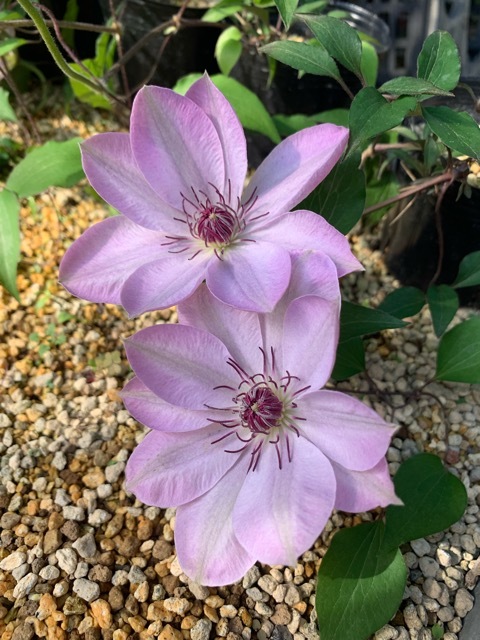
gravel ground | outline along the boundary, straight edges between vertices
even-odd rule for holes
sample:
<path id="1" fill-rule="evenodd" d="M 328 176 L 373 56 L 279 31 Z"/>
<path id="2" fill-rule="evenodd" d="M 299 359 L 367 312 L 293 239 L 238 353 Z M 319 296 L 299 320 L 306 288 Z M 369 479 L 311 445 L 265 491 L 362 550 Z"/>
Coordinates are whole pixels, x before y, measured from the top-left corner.
<path id="1" fill-rule="evenodd" d="M 67 244 L 107 213 L 84 187 L 68 190 L 54 190 L 36 199 L 36 209 L 22 209 L 22 260 L 19 279 L 21 305 L 3 293 L 0 315 L 0 639 L 143 640 L 205 640 L 213 638 L 275 640 L 317 640 L 314 605 L 315 575 L 332 535 L 339 528 L 372 519 L 372 514 L 352 515 L 335 512 L 316 544 L 292 567 L 254 566 L 240 583 L 224 588 L 205 588 L 190 581 L 180 570 L 174 548 L 175 510 L 144 506 L 125 490 L 123 473 L 128 456 L 146 432 L 124 409 L 118 393 L 129 373 L 120 340 L 152 322 L 175 322 L 175 310 L 166 310 L 130 322 L 121 310 L 109 305 L 96 305 L 74 299 L 57 284 L 57 266 Z M 444 628 L 443 640 L 457 640 L 465 615 L 473 608 L 473 591 L 480 573 L 480 496 L 480 389 L 465 385 L 432 383 L 426 393 L 413 400 L 407 393 L 434 375 L 436 341 L 427 312 L 419 314 L 404 331 L 388 332 L 368 341 L 368 369 L 371 381 L 361 376 L 338 386 L 365 392 L 364 400 L 401 427 L 387 455 L 392 473 L 416 451 L 430 451 L 439 454 L 467 486 L 469 502 L 464 518 L 445 532 L 407 544 L 403 549 L 410 577 L 401 608 L 392 621 L 375 635 L 375 640 L 438 638 L 439 627 Z M 380 255 L 369 249 L 364 238 L 353 238 L 354 248 L 369 273 L 348 277 L 344 283 L 345 294 L 351 300 L 376 304 L 394 287 L 394 281 L 385 274 Z M 58 132 L 67 126 L 84 136 L 93 130 L 81 124 L 62 121 L 53 124 Z"/>

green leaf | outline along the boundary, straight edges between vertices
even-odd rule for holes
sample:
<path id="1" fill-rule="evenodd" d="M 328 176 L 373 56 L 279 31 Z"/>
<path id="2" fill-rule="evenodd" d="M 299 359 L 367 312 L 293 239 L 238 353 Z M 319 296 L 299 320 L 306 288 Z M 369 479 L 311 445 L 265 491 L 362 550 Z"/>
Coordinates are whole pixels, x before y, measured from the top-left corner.
<path id="1" fill-rule="evenodd" d="M 239 29 L 235 26 L 231 26 L 221 32 L 216 44 L 215 51 L 215 57 L 222 73 L 228 76 L 230 72 L 239 59 L 243 48 L 241 41 L 242 35 Z"/>
<path id="2" fill-rule="evenodd" d="M 273 120 L 281 136 L 285 137 L 301 130 L 319 123 L 330 123 L 348 127 L 348 110 L 340 108 L 338 108 L 311 115 L 298 114 L 288 115 L 278 114 L 273 116 Z"/>
<path id="3" fill-rule="evenodd" d="M 7 38 L 0 40 L 0 57 L 1 57 L 12 51 L 16 49 L 22 45 L 27 43 L 27 40 L 20 38 Z"/>
<path id="4" fill-rule="evenodd" d="M 0 282 L 18 301 L 19 295 L 16 283 L 17 264 L 20 258 L 20 240 L 19 219 L 20 205 L 18 199 L 15 194 L 5 189 L 0 192 Z"/>
<path id="5" fill-rule="evenodd" d="M 243 126 L 247 129 L 264 134 L 276 143 L 280 142 L 280 137 L 271 117 L 260 100 L 254 93 L 232 78 L 219 74 L 211 77 L 211 80 L 224 95 L 231 104 Z"/>
<path id="6" fill-rule="evenodd" d="M 202 16 L 202 20 L 208 22 L 219 22 L 228 17 L 242 10 L 245 4 L 238 0 L 222 0 L 216 4 L 205 12 L 206 13 Z"/>
<path id="7" fill-rule="evenodd" d="M 185 95 L 192 84 L 202 77 L 203 74 L 196 72 L 185 75 L 178 79 L 176 83 L 173 87 L 172 90 L 180 94 L 181 95 Z"/>
<path id="8" fill-rule="evenodd" d="M 438 87 L 448 91 L 454 89 L 457 85 L 460 77 L 461 67 L 461 62 L 457 46 L 453 38 L 448 32 L 442 31 L 434 31 L 425 41 L 417 60 L 417 73 L 418 77 L 428 80 Z"/>
<path id="9" fill-rule="evenodd" d="M 363 640 L 387 623 L 397 610 L 401 602 L 406 582 L 407 570 L 400 551 L 397 549 L 389 553 L 382 553 L 382 543 L 384 526 L 381 520 L 341 530 L 333 538 L 330 547 L 322 560 L 318 575 L 316 603 L 321 640 Z"/>
<path id="10" fill-rule="evenodd" d="M 359 157 L 355 154 L 336 164 L 328 175 L 312 193 L 298 207 L 314 211 L 320 214 L 331 224 L 342 233 L 348 233 L 363 214 L 365 198 L 365 175 L 359 168 Z"/>
<path id="11" fill-rule="evenodd" d="M 341 77 L 337 65 L 333 59 L 322 47 L 295 41 L 277 41 L 268 44 L 261 48 L 260 50 L 277 60 L 298 70 L 317 75 L 331 77 L 338 81 Z"/>
<path id="12" fill-rule="evenodd" d="M 20 197 L 26 197 L 40 193 L 52 186 L 65 187 L 71 187 L 80 181 L 84 176 L 81 161 L 79 144 L 81 138 L 76 138 L 61 142 L 51 141 L 42 146 L 35 149 L 16 165 L 9 176 L 6 184 L 7 188 L 13 191 Z"/>
<path id="13" fill-rule="evenodd" d="M 416 107 L 416 100 L 412 97 L 401 97 L 392 102 L 388 102 L 374 87 L 366 87 L 357 94 L 352 102 L 350 113 L 350 128 L 351 132 L 350 153 L 374 137 L 400 124 L 408 113 Z"/>
<path id="14" fill-rule="evenodd" d="M 432 454 L 423 453 L 411 457 L 402 464 L 396 474 L 394 480 L 396 494 L 404 502 L 404 506 L 391 505 L 386 509 L 383 549 L 392 550 L 403 543 L 442 531 L 456 522 L 462 515 L 467 505 L 467 495 L 465 487 L 459 479 L 445 469 L 440 459 Z"/>
<path id="15" fill-rule="evenodd" d="M 462 259 L 457 276 L 452 286 L 456 288 L 466 287 L 478 285 L 480 284 L 480 250 L 467 255 Z"/>
<path id="16" fill-rule="evenodd" d="M 377 308 L 391 315 L 401 319 L 407 318 L 415 315 L 421 311 L 425 303 L 425 295 L 419 288 L 409 286 L 396 289 L 386 296 L 386 297 Z"/>
<path id="17" fill-rule="evenodd" d="M 15 113 L 9 103 L 9 92 L 0 86 L 0 120 L 16 122 L 17 118 Z"/>
<path id="18" fill-rule="evenodd" d="M 230 103 L 235 111 L 243 127 L 252 131 L 258 132 L 266 136 L 276 143 L 280 142 L 280 136 L 276 128 L 273 120 L 258 97 L 243 85 L 234 79 L 218 73 L 210 78 L 215 85 L 224 95 Z M 203 75 L 194 73 L 181 77 L 173 88 L 173 90 L 183 95 L 187 92 L 191 85 Z"/>
<path id="19" fill-rule="evenodd" d="M 357 75 L 361 75 L 362 43 L 355 29 L 344 21 L 327 15 L 321 16 L 306 16 L 302 18 L 306 23 L 318 41 L 319 41 L 329 54 L 345 67 Z"/>
<path id="20" fill-rule="evenodd" d="M 378 55 L 374 46 L 369 42 L 362 40 L 361 74 L 368 86 L 375 86 L 377 81 L 379 62 Z"/>
<path id="21" fill-rule="evenodd" d="M 473 317 L 458 325 L 444 334 L 439 344 L 437 358 L 436 378 L 440 380 L 446 380 L 455 382 L 480 383 L 480 317 Z"/>
<path id="22" fill-rule="evenodd" d="M 427 124 L 435 135 L 448 147 L 455 151 L 476 159 L 480 159 L 480 128 L 474 119 L 467 112 L 458 112 L 454 111 L 448 107 L 440 106 L 438 107 L 422 107 L 422 112 Z"/>
<path id="23" fill-rule="evenodd" d="M 313 1 L 304 3 L 297 8 L 296 14 L 311 13 L 319 13 L 328 6 L 330 0 L 311 0 Z"/>
<path id="24" fill-rule="evenodd" d="M 298 4 L 298 0 L 275 0 L 275 3 L 281 16 L 287 30 L 289 29 L 293 16 L 296 10 Z"/>
<path id="25" fill-rule="evenodd" d="M 340 340 L 344 341 L 356 336 L 362 336 L 378 332 L 385 329 L 398 328 L 405 326 L 405 322 L 381 310 L 367 307 L 344 301 L 343 300 L 342 305 L 340 323 Z"/>
<path id="26" fill-rule="evenodd" d="M 365 353 L 363 341 L 361 337 L 355 337 L 338 343 L 335 364 L 332 374 L 332 378 L 338 381 L 344 380 L 365 370 Z"/>
<path id="27" fill-rule="evenodd" d="M 69 81 L 74 94 L 77 99 L 95 108 L 111 109 L 111 104 L 104 94 L 99 90 L 97 91 L 77 80 L 69 78 Z M 101 78 L 104 70 L 103 65 L 99 63 L 96 59 L 87 59 L 82 61 L 82 64 L 92 72 L 89 76 L 81 66 L 75 63 L 68 63 L 71 69 L 80 75 L 92 81 L 92 77 Z"/>
<path id="28" fill-rule="evenodd" d="M 430 286 L 427 292 L 427 300 L 429 307 L 436 336 L 439 337 L 443 334 L 454 317 L 459 307 L 459 299 L 457 294 L 453 288 L 447 285 L 440 285 L 436 286 Z"/>
<path id="29" fill-rule="evenodd" d="M 378 90 L 382 93 L 395 95 L 430 96 L 453 96 L 453 94 L 438 87 L 428 80 L 412 77 L 399 77 L 388 81 L 381 86 Z"/>

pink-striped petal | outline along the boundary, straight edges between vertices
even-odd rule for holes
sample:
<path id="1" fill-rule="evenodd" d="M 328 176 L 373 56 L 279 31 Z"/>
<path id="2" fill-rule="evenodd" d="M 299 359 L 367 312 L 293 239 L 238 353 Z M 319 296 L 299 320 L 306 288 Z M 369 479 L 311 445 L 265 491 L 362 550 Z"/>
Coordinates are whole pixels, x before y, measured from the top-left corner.
<path id="1" fill-rule="evenodd" d="M 279 244 L 290 251 L 314 250 L 324 253 L 334 262 L 337 268 L 337 276 L 341 277 L 353 271 L 363 270 L 363 266 L 352 253 L 348 240 L 345 236 L 338 231 L 321 216 L 307 210 L 297 210 L 283 215 L 272 220 L 269 224 L 255 231 L 255 236 L 262 240 Z"/>
<path id="2" fill-rule="evenodd" d="M 115 208 L 134 222 L 146 228 L 175 234 L 181 232 L 182 225 L 174 219 L 179 217 L 179 212 L 164 201 L 159 196 L 150 186 L 139 169 L 132 153 L 129 133 L 103 133 L 94 136 L 81 144 L 83 167 L 90 183 L 100 196 Z"/>
<path id="3" fill-rule="evenodd" d="M 230 412 L 223 414 L 217 411 L 207 410 L 196 410 L 186 409 L 169 404 L 155 394 L 135 376 L 129 381 L 121 392 L 121 396 L 126 408 L 135 419 L 151 429 L 176 432 L 195 430 L 210 425 L 209 418 L 214 417 L 217 421 L 223 417 L 227 421 L 231 416 Z"/>
<path id="4" fill-rule="evenodd" d="M 248 201 L 254 194 L 258 198 L 250 213 L 252 218 L 267 211 L 271 213 L 263 220 L 268 220 L 271 216 L 288 211 L 300 202 L 325 178 L 342 155 L 348 141 L 348 129 L 330 124 L 320 124 L 303 130 L 290 136 L 277 145 L 256 171 L 246 190 L 243 201 Z"/>
<path id="5" fill-rule="evenodd" d="M 141 266 L 160 257 L 164 251 L 161 245 L 164 240 L 163 234 L 146 229 L 134 223 L 122 215 L 109 218 L 90 227 L 68 249 L 61 262 L 59 278 L 64 287 L 74 295 L 95 302 L 120 304 L 122 287 L 127 279 Z"/>
<path id="6" fill-rule="evenodd" d="M 147 86 L 140 90 L 135 99 L 131 119 L 131 141 L 134 157 L 141 171 L 152 188 L 173 207 L 182 210 L 184 197 L 192 198 L 192 188 L 197 192 L 202 190 L 214 199 L 215 191 L 210 185 L 221 189 L 225 182 L 225 172 L 223 150 L 216 130 L 211 120 L 200 107 L 187 97 L 179 95 L 168 89 L 152 86 Z"/>
<path id="7" fill-rule="evenodd" d="M 128 461 L 126 469 L 126 485 L 128 490 L 144 503 L 165 508 L 174 505 L 180 505 L 193 500 L 211 489 L 225 474 L 236 461 L 236 456 L 224 452 L 222 443 L 211 444 L 223 435 L 226 429 L 218 425 L 211 425 L 202 429 L 178 433 L 151 431 L 134 450 Z"/>
<path id="8" fill-rule="evenodd" d="M 192 294 L 205 277 L 208 264 L 212 259 L 207 253 L 202 253 L 190 260 L 182 254 L 173 256 L 166 252 L 162 259 L 143 265 L 134 272 L 126 281 L 122 290 L 121 301 L 124 307 L 131 316 L 136 316 L 149 311 L 168 308 L 175 305 Z"/>
<path id="9" fill-rule="evenodd" d="M 230 202 L 236 203 L 242 194 L 247 168 L 247 156 L 246 141 L 242 126 L 235 112 L 228 101 L 212 82 L 206 73 L 201 79 L 194 83 L 185 95 L 198 105 L 206 114 L 214 125 L 222 146 L 225 165 L 225 178 L 224 195 L 231 194 Z"/>
<path id="10" fill-rule="evenodd" d="M 235 361 L 247 372 L 254 374 L 263 370 L 263 359 L 261 348 L 263 346 L 258 315 L 250 312 L 242 311 L 221 302 L 211 294 L 206 285 L 202 284 L 192 296 L 180 303 L 178 309 L 180 323 L 190 325 L 209 332 L 221 340 Z"/>
<path id="11" fill-rule="evenodd" d="M 390 477 L 386 460 L 382 458 L 376 466 L 366 471 L 352 471 L 332 462 L 337 484 L 337 493 L 335 503 L 335 508 L 344 511 L 355 513 L 361 513 L 377 507 L 385 507 L 391 504 L 398 505 L 403 505 L 402 501 L 396 496 L 394 486 Z"/>
<path id="12" fill-rule="evenodd" d="M 289 254 L 285 249 L 270 243 L 259 242 L 245 243 L 241 245 L 229 248 L 226 252 L 222 260 L 214 260 L 209 265 L 206 278 L 207 285 L 213 295 L 226 304 L 246 310 L 262 313 L 272 311 L 288 285 L 291 269 L 291 262 Z"/>
<path id="13" fill-rule="evenodd" d="M 336 267 L 330 258 L 323 253 L 310 251 L 291 253 L 292 269 L 289 286 L 272 313 L 263 314 L 259 316 L 265 348 L 268 352 L 272 346 L 276 353 L 282 353 L 282 348 L 284 319 L 287 308 L 294 299 L 306 296 L 314 295 L 340 306 L 340 293 Z"/>
<path id="14" fill-rule="evenodd" d="M 207 586 L 221 586 L 234 583 L 242 578 L 255 561 L 255 557 L 251 554 L 239 543 L 232 526 L 232 512 L 239 491 L 245 478 L 248 460 L 239 460 L 222 478 L 216 485 L 199 498 L 178 508 L 176 517 L 175 542 L 179 562 L 184 572 L 197 583 Z"/>
<path id="15" fill-rule="evenodd" d="M 301 414 L 305 419 L 301 425 L 303 434 L 329 458 L 349 470 L 363 471 L 373 468 L 385 455 L 395 430 L 394 426 L 386 422 L 374 411 L 358 400 L 343 393 L 327 390 L 323 390 L 301 396 Z"/>
<path id="16" fill-rule="evenodd" d="M 292 375 L 298 377 L 300 387 L 311 386 L 309 392 L 322 388 L 329 379 L 335 361 L 339 330 L 339 306 L 337 302 L 330 302 L 316 296 L 311 295 L 295 299 L 290 304 L 285 315 L 282 346 L 283 352 L 283 369 L 287 371 Z"/>
<path id="17" fill-rule="evenodd" d="M 229 384 L 236 387 L 238 383 L 234 373 L 227 363 L 230 356 L 226 348 L 216 337 L 201 330 L 189 326 L 164 324 L 152 326 L 141 330 L 125 341 L 125 346 L 128 359 L 136 375 L 150 390 L 167 402 L 187 409 L 202 410 L 210 406 L 222 408 L 231 405 L 231 391 L 217 387 Z"/>
<path id="18" fill-rule="evenodd" d="M 292 459 L 289 463 L 284 449 L 282 457 L 282 468 L 280 469 L 275 446 L 264 442 L 258 466 L 248 473 L 235 505 L 233 516 L 234 531 L 242 545 L 261 562 L 269 564 L 295 565 L 298 557 L 312 546 L 324 527 L 334 507 L 336 486 L 334 473 L 328 459 L 313 445 L 301 437 L 294 440 L 292 448 Z"/>

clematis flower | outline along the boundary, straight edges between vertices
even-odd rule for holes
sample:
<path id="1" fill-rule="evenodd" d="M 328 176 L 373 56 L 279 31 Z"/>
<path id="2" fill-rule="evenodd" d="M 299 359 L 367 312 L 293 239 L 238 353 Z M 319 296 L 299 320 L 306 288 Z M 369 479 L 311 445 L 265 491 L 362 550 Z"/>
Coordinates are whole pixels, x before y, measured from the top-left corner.
<path id="1" fill-rule="evenodd" d="M 134 99 L 130 133 L 101 133 L 82 144 L 83 166 L 90 183 L 101 196 L 121 213 L 92 226 L 67 251 L 60 268 L 60 280 L 71 293 L 91 301 L 122 304 L 130 315 L 171 306 L 188 297 L 204 279 L 215 298 L 242 309 L 265 312 L 271 311 L 286 289 L 291 271 L 290 252 L 301 249 L 322 251 L 335 262 L 338 277 L 362 267 L 351 253 L 347 239 L 319 216 L 309 211 L 289 212 L 323 180 L 341 156 L 347 142 L 348 129 L 330 124 L 314 126 L 291 136 L 279 144 L 260 166 L 244 191 L 247 168 L 246 143 L 243 130 L 230 104 L 205 75 L 183 97 L 168 89 L 151 86 L 144 87 Z"/>
<path id="2" fill-rule="evenodd" d="M 146 504 L 162 507 L 177 506 L 175 541 L 180 564 L 187 575 L 201 584 L 216 586 L 237 582 L 255 562 L 290 565 L 315 542 L 334 508 L 356 512 L 398 502 L 389 476 L 385 456 L 394 428 L 358 400 L 333 390 L 322 390 L 333 368 L 338 334 L 338 295 L 334 264 L 325 255 L 314 253 L 294 255 L 291 284 L 272 314 L 254 314 L 222 304 L 202 284 L 192 296 L 178 307 L 182 325 L 157 325 L 142 330 L 126 341 L 127 356 L 136 375 L 126 386 L 123 393 L 126 406 L 134 417 L 152 429 L 132 454 L 126 468 L 127 488 Z M 310 293 L 321 289 L 324 299 Z"/>

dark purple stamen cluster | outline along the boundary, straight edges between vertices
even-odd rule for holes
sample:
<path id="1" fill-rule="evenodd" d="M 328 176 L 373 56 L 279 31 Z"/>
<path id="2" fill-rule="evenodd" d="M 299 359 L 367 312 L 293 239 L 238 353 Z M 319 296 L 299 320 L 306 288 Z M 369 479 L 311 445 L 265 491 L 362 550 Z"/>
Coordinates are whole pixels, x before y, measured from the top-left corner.
<path id="1" fill-rule="evenodd" d="M 211 443 L 214 444 L 233 436 L 243 444 L 237 449 L 225 449 L 225 453 L 239 453 L 250 447 L 251 456 L 249 470 L 254 471 L 258 464 L 263 446 L 268 443 L 275 445 L 279 468 L 283 467 L 282 454 L 286 453 L 287 460 L 291 462 L 293 453 L 290 439 L 292 435 L 301 436 L 296 422 L 306 419 L 296 414 L 297 406 L 295 400 L 298 395 L 307 390 L 309 386 L 293 391 L 291 387 L 292 382 L 299 379 L 287 372 L 285 376 L 280 377 L 278 384 L 272 375 L 261 373 L 249 376 L 240 365 L 232 359 L 227 362 L 239 376 L 241 380 L 237 388 L 229 386 L 216 387 L 229 389 L 237 393 L 232 399 L 234 405 L 228 408 L 207 406 L 210 410 L 231 411 L 233 418 L 217 420 L 209 417 L 210 422 L 221 424 L 229 431 Z M 271 348 L 271 361 L 268 365 L 266 353 L 261 349 L 264 359 L 264 370 L 274 372 L 276 368 L 273 350 Z M 255 440 L 256 444 L 250 444 Z"/>

